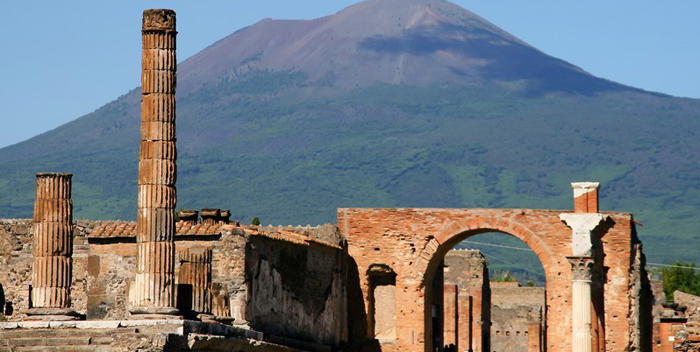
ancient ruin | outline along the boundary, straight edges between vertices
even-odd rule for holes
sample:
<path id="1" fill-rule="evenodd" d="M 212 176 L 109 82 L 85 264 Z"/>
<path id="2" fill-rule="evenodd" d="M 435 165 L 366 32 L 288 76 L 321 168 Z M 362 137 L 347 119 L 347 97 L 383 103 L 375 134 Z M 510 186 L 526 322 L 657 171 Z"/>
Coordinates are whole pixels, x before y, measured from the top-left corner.
<path id="1" fill-rule="evenodd" d="M 145 10 L 143 20 L 143 51 L 141 133 L 136 221 L 72 221 L 69 174 L 38 174 L 35 217 L 30 220 L 0 220 L 0 277 L 3 321 L 0 325 L 0 350 L 163 351 L 395 351 L 407 352 L 452 351 L 486 352 L 491 351 L 651 351 L 653 328 L 662 329 L 667 338 L 672 327 L 652 323 L 652 295 L 632 213 L 599 211 L 598 182 L 573 183 L 573 210 L 402 208 L 338 208 L 337 224 L 301 227 L 278 227 L 241 224 L 231 219 L 231 211 L 214 208 L 176 212 L 175 84 L 176 80 L 175 12 L 168 10 Z M 474 251 L 451 251 L 458 242 L 485 232 L 502 232 L 518 238 L 532 249 L 541 262 L 547 280 L 544 288 L 521 287 L 516 283 L 490 282 L 484 255 Z"/>
<path id="2" fill-rule="evenodd" d="M 55 320 L 71 320 L 75 318 L 75 313 L 71 309 L 70 293 L 72 278 L 73 227 L 71 193 L 71 174 L 41 173 L 36 176 L 36 197 L 33 224 L 33 256 L 31 288 L 31 300 L 32 304 L 27 313 L 34 319 Z"/>
<path id="3" fill-rule="evenodd" d="M 175 280 L 174 273 L 175 246 L 174 242 L 175 228 L 174 211 L 176 203 L 176 149 L 175 132 L 176 44 L 175 12 L 170 10 L 146 10 L 143 17 L 142 36 L 143 47 L 142 54 L 141 145 L 139 159 L 138 188 L 137 238 L 138 250 L 136 279 L 130 299 L 132 314 L 177 314 L 175 299 Z"/>

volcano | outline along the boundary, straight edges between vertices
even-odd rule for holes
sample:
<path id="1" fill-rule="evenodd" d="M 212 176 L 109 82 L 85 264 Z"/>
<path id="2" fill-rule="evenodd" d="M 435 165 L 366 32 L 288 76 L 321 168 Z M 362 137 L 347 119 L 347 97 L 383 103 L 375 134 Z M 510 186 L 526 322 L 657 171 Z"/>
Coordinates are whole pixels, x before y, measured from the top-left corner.
<path id="1" fill-rule="evenodd" d="M 570 181 L 602 181 L 601 202 L 603 210 L 631 210 L 646 226 L 640 229 L 650 260 L 662 261 L 672 253 L 674 259 L 694 260 L 700 245 L 695 239 L 700 233 L 700 174 L 699 161 L 700 102 L 637 89 L 591 75 L 575 65 L 547 55 L 477 15 L 448 2 L 439 0 L 367 0 L 328 16 L 311 20 L 264 20 L 237 31 L 180 63 L 178 70 L 178 208 L 231 208 L 233 217 L 247 222 L 256 215 L 265 223 L 296 224 L 334 222 L 336 207 L 485 207 L 570 208 Z M 0 213 L 4 217 L 28 217 L 32 214 L 34 173 L 42 171 L 74 172 L 74 201 L 76 217 L 134 219 L 136 212 L 136 177 L 139 134 L 139 91 L 138 87 L 92 113 L 16 145 L 0 149 Z"/>

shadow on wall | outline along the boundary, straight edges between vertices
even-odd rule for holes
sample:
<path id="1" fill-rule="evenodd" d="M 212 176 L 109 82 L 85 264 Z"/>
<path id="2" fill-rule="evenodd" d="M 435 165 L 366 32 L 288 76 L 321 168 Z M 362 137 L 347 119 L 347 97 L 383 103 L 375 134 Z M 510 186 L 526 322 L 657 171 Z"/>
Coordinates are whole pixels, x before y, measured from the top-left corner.
<path id="1" fill-rule="evenodd" d="M 347 258 L 348 263 L 347 280 L 347 303 L 349 338 L 349 344 L 345 350 L 352 352 L 380 352 L 381 348 L 379 342 L 373 336 L 369 336 L 368 325 L 368 317 L 365 308 L 363 294 L 361 289 L 360 276 L 359 270 L 357 264 L 353 258 L 349 256 Z"/>
<path id="2" fill-rule="evenodd" d="M 247 301 L 245 307 L 245 318 L 252 328 L 272 336 L 331 346 L 339 346 L 347 340 L 346 307 L 347 252 L 340 248 L 321 245 L 303 245 L 256 236 L 250 236 L 245 246 L 245 278 L 247 289 Z"/>

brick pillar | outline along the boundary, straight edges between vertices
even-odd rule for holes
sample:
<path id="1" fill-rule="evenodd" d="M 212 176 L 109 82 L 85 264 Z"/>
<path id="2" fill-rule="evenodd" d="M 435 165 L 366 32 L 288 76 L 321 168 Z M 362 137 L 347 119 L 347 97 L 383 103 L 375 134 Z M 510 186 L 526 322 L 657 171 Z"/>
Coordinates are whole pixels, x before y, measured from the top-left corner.
<path id="1" fill-rule="evenodd" d="M 446 346 L 450 345 L 454 345 L 459 348 L 459 342 L 458 335 L 461 328 L 462 328 L 459 323 L 459 289 L 457 285 L 451 284 L 444 284 L 443 308 L 444 314 L 443 334 L 444 338 L 443 344 Z"/>
<path id="2" fill-rule="evenodd" d="M 468 295 L 463 292 L 465 290 L 461 290 L 457 297 L 458 301 L 458 320 L 457 324 L 458 328 L 457 335 L 457 346 L 460 352 L 463 351 L 473 352 L 473 344 L 472 340 L 474 319 L 473 308 L 473 303 L 472 296 Z"/>
<path id="3" fill-rule="evenodd" d="M 196 313 L 210 314 L 212 312 L 211 289 L 212 261 L 212 248 L 195 247 L 184 250 L 180 254 L 180 259 L 181 263 L 178 280 L 179 284 L 191 287 L 191 310 Z"/>
<path id="4" fill-rule="evenodd" d="M 579 213 L 599 213 L 599 190 L 600 184 L 596 182 L 576 182 L 571 184 L 574 195 L 574 212 Z"/>
<path id="5" fill-rule="evenodd" d="M 176 41 L 175 12 L 171 10 L 152 9 L 144 11 L 142 33 L 143 44 L 142 59 L 141 141 L 138 180 L 137 242 L 138 249 L 136 278 L 130 297 L 132 314 L 176 314 L 174 267 L 175 247 L 174 240 L 175 230 L 174 211 L 176 203 L 176 156 L 175 133 Z"/>
<path id="6" fill-rule="evenodd" d="M 31 316 L 41 316 L 31 319 L 62 320 L 71 320 L 76 318 L 77 314 L 71 310 L 70 292 L 72 280 L 72 233 L 73 229 L 72 218 L 71 185 L 72 174 L 50 173 L 38 173 L 36 177 L 36 196 L 33 223 L 34 236 L 33 241 L 33 258 L 31 300 L 32 306 L 27 313 Z"/>
<path id="7" fill-rule="evenodd" d="M 541 352 L 542 350 L 541 346 L 542 330 L 541 326 L 539 322 L 535 323 L 530 323 L 528 326 L 528 352 Z"/>

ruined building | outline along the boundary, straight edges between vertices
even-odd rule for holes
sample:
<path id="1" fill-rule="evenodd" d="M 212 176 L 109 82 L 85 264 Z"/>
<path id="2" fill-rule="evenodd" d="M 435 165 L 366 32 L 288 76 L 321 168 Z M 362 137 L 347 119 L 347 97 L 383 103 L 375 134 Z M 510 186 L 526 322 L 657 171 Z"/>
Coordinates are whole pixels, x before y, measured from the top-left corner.
<path id="1" fill-rule="evenodd" d="M 631 213 L 598 211 L 598 183 L 573 183 L 574 210 L 493 209 L 343 208 L 337 210 L 337 225 L 286 228 L 246 225 L 231 221 L 230 211 L 215 209 L 174 213 L 176 202 L 176 39 L 175 12 L 168 10 L 146 10 L 143 19 L 143 53 L 141 131 L 136 222 L 73 220 L 70 174 L 38 173 L 34 219 L 0 221 L 0 274 L 2 318 L 0 325 L 0 350 L 125 351 L 396 351 L 407 352 L 442 351 L 445 345 L 455 345 L 459 351 L 486 351 L 500 343 L 510 343 L 498 331 L 519 337 L 517 344 L 526 343 L 529 351 L 648 351 L 651 343 L 651 301 L 641 248 Z M 512 302 L 511 287 L 490 286 L 483 265 L 460 269 L 447 254 L 457 243 L 473 235 L 495 231 L 509 234 L 524 241 L 540 259 L 546 278 L 545 292 L 535 292 L 524 310 Z M 510 314 L 513 318 L 494 327 L 497 316 Z M 500 310 L 490 309 L 497 302 Z"/>

